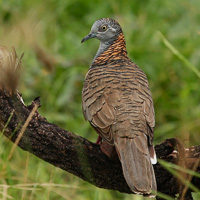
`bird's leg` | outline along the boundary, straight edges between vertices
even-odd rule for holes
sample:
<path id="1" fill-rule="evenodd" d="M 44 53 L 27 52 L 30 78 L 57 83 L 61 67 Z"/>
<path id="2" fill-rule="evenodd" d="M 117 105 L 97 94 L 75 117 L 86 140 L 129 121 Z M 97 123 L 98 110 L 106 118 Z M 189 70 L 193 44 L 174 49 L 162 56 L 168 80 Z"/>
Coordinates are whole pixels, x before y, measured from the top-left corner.
<path id="1" fill-rule="evenodd" d="M 107 156 L 111 159 L 114 160 L 118 160 L 118 156 L 115 148 L 113 145 L 111 145 L 107 142 L 105 140 L 103 141 L 101 136 L 99 135 L 96 142 L 94 143 L 100 145 L 101 151 Z"/>
<path id="2" fill-rule="evenodd" d="M 95 144 L 99 144 L 100 145 L 102 141 L 102 137 L 99 135 L 96 142 L 95 143 Z"/>
<path id="3" fill-rule="evenodd" d="M 114 145 L 111 145 L 106 141 L 105 140 L 101 142 L 100 147 L 102 152 L 112 160 L 118 161 L 119 160 L 117 152 Z"/>

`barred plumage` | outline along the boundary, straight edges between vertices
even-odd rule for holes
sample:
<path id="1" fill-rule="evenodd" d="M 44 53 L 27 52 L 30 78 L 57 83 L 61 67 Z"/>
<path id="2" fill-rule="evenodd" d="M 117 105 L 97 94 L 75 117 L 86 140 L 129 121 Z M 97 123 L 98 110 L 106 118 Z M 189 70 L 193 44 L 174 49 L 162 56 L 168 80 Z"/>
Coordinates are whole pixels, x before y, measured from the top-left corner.
<path id="1" fill-rule="evenodd" d="M 83 111 L 86 121 L 87 119 L 100 136 L 110 144 L 115 146 L 120 160 L 122 164 L 123 171 L 126 181 L 133 192 L 141 194 L 151 194 L 152 190 L 156 191 L 156 182 L 154 172 L 150 158 L 156 163 L 156 159 L 153 144 L 153 138 L 155 122 L 154 110 L 153 103 L 146 76 L 142 70 L 128 58 L 126 49 L 125 40 L 120 26 L 115 20 L 104 18 L 95 22 L 89 35 L 84 38 L 83 41 L 91 38 L 96 37 L 101 41 L 101 45 L 85 78 L 82 94 L 82 101 Z M 104 32 L 97 32 L 103 26 L 107 26 L 107 30 Z"/>

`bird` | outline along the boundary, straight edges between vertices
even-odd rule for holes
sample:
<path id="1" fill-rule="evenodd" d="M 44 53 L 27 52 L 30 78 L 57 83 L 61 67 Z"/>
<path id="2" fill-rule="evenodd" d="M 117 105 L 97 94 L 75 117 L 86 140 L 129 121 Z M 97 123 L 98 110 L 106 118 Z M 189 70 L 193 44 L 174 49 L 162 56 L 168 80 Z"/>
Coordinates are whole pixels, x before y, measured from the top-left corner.
<path id="1" fill-rule="evenodd" d="M 133 193 L 143 195 L 155 196 L 157 188 L 156 180 L 154 170 L 152 164 L 156 164 L 157 160 L 153 144 L 155 121 L 155 115 L 152 97 L 147 78 L 145 74 L 127 55 L 126 44 L 123 32 L 121 26 L 116 20 L 109 18 L 102 18 L 94 22 L 90 32 L 82 39 L 81 43 L 93 38 L 97 38 L 100 42 L 99 48 L 85 77 L 82 92 L 82 108 L 84 117 L 91 125 L 99 135 L 97 143 L 104 141 L 115 148 L 121 164 L 124 177 L 129 187 Z"/>

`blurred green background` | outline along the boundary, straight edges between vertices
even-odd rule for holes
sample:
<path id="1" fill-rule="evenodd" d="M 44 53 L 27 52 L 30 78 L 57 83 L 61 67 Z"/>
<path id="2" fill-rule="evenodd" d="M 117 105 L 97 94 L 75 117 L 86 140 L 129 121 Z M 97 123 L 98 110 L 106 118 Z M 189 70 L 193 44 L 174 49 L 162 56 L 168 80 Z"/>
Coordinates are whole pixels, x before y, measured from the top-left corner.
<path id="1" fill-rule="evenodd" d="M 190 64 L 200 70 L 200 0 L 192 0 L 145 1 L 137 0 L 109 0 L 105 1 L 99 0 L 51 0 L 47 1 L 27 0 L 5 0 L 0 2 L 0 44 L 16 48 L 18 55 L 25 52 L 22 64 L 22 71 L 19 89 L 27 105 L 36 97 L 40 95 L 42 106 L 38 111 L 51 122 L 57 124 L 63 128 L 82 136 L 92 141 L 96 141 L 97 135 L 87 122 L 83 119 L 81 104 L 81 91 L 84 78 L 100 43 L 96 40 L 91 40 L 83 44 L 79 42 L 88 33 L 94 21 L 102 17 L 110 17 L 116 19 L 122 26 L 127 44 L 128 55 L 147 74 L 155 106 L 156 118 L 155 138 L 154 143 L 156 144 L 168 138 L 177 137 L 181 139 L 186 146 L 199 144 L 200 138 L 200 94 L 199 89 L 200 79 L 188 66 L 186 61 L 181 60 L 179 56 L 184 56 Z M 10 161 L 6 161 L 12 145 L 5 137 L 0 136 L 0 199 L 35 199 L 42 200 L 46 199 L 107 200 L 113 199 L 118 200 L 143 199 L 141 197 L 100 189 L 83 181 L 76 177 L 50 165 L 32 155 L 17 148 Z M 181 54 L 175 55 L 164 42 L 159 32 L 163 34 L 166 38 Z"/>

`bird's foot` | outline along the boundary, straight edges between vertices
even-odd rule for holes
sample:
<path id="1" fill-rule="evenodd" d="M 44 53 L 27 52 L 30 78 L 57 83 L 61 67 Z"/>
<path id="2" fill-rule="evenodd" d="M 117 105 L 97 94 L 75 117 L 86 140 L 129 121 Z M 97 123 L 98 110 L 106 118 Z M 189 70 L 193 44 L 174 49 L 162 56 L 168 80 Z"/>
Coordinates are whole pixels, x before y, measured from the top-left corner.
<path id="1" fill-rule="evenodd" d="M 100 146 L 101 149 L 103 153 L 107 156 L 112 160 L 118 161 L 119 159 L 114 145 L 110 145 L 108 142 L 104 141 L 103 141 Z"/>
<path id="2" fill-rule="evenodd" d="M 97 144 L 101 145 L 102 141 L 102 137 L 100 136 L 98 136 L 97 141 L 94 143 Z"/>

